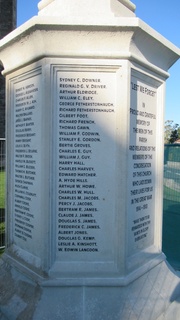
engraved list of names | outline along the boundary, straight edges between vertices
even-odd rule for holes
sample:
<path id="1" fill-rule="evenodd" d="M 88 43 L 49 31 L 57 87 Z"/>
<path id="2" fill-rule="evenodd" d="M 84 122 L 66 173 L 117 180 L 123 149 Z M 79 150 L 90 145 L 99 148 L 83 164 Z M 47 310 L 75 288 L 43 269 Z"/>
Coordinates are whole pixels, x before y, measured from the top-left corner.
<path id="1" fill-rule="evenodd" d="M 40 128 L 41 124 L 40 105 L 40 79 L 41 75 L 37 73 L 30 77 L 21 80 L 14 83 L 13 87 L 14 97 L 14 209 L 14 235 L 15 243 L 21 247 L 27 249 L 35 255 L 38 247 L 37 243 L 41 235 L 38 229 L 41 209 L 40 206 L 40 177 L 41 157 L 39 147 L 41 144 L 41 133 Z"/>
<path id="2" fill-rule="evenodd" d="M 116 72 L 57 72 L 57 139 L 57 157 L 56 161 L 57 167 L 56 187 L 57 211 L 57 255 L 67 261 L 78 260 L 92 260 L 100 254 L 101 258 L 107 259 L 112 259 L 113 226 L 115 217 L 114 198 L 115 166 L 113 162 L 115 161 L 115 126 Z M 105 237 L 108 231 L 108 241 Z"/>

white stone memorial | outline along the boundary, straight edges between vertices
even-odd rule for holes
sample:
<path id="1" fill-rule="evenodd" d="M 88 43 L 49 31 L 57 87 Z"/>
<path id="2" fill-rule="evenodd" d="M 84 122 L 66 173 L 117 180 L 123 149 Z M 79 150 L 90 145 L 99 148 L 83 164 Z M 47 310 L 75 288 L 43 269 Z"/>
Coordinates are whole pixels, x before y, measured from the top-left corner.
<path id="1" fill-rule="evenodd" d="M 7 207 L 6 211 L 7 227 L 6 251 L 1 263 L 3 268 L 8 264 L 12 270 L 10 276 L 8 268 L 0 281 L 2 286 L 7 275 L 11 278 L 11 287 L 18 285 L 21 293 L 15 295 L 13 291 L 9 298 L 0 300 L 2 312 L 10 318 L 30 314 L 32 319 L 71 319 L 76 320 L 121 319 L 156 319 L 169 305 L 178 280 L 166 264 L 161 244 L 162 222 L 163 139 L 165 82 L 169 75 L 168 70 L 180 55 L 180 50 L 135 16 L 135 5 L 129 0 L 44 0 L 39 2 L 39 14 L 0 41 L 0 59 L 4 67 L 3 73 L 6 78 L 7 116 Z M 30 299 L 27 292 L 23 301 L 22 294 L 21 276 L 28 287 L 28 282 L 35 294 Z M 151 316 L 147 318 L 147 309 Z"/>

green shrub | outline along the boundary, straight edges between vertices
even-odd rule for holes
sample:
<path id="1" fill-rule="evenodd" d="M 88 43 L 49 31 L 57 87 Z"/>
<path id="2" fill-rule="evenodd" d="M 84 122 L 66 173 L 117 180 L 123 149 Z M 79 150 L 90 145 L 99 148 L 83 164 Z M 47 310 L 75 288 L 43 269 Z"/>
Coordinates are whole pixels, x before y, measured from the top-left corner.
<path id="1" fill-rule="evenodd" d="M 0 224 L 0 235 L 4 234 L 5 232 L 5 223 L 3 222 L 1 223 Z"/>

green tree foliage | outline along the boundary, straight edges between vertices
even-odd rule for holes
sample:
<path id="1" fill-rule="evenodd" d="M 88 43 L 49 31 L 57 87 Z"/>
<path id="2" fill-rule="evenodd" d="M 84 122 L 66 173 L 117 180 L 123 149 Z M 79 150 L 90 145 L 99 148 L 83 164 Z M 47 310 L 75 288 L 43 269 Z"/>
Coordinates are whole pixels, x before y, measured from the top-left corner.
<path id="1" fill-rule="evenodd" d="M 178 141 L 178 132 L 176 129 L 172 131 L 170 136 L 169 143 L 174 143 L 177 139 Z"/>
<path id="2" fill-rule="evenodd" d="M 165 122 L 164 133 L 164 142 L 165 144 L 169 144 L 173 143 L 177 140 L 180 139 L 180 128 L 179 124 L 175 124 L 172 120 L 168 120 Z"/>
<path id="3" fill-rule="evenodd" d="M 169 143 L 169 141 L 171 134 L 173 125 L 173 121 L 171 120 L 167 120 L 166 122 L 165 120 L 164 133 L 164 143 L 167 144 Z"/>

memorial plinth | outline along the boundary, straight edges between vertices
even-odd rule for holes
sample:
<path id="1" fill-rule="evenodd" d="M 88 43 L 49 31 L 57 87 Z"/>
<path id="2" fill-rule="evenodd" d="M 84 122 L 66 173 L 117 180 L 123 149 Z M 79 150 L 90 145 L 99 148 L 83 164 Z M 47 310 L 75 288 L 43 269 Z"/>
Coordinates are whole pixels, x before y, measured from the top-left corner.
<path id="1" fill-rule="evenodd" d="M 70 319 L 71 311 L 74 319 L 100 319 L 100 315 L 104 313 L 104 320 L 111 313 L 111 319 L 116 319 L 121 309 L 122 319 L 129 319 L 123 306 L 123 302 L 131 290 L 143 288 L 137 299 L 146 293 L 148 278 L 153 285 L 144 309 L 153 309 L 151 304 L 155 290 L 163 301 L 153 312 L 153 320 L 165 309 L 170 293 L 164 294 L 155 279 L 156 275 L 164 274 L 174 287 L 178 282 L 166 266 L 161 247 L 162 215 L 163 143 L 163 122 L 165 82 L 169 75 L 168 70 L 179 57 L 180 50 L 135 16 L 135 6 L 128 0 L 85 1 L 81 0 L 48 0 L 39 2 L 39 14 L 0 41 L 0 59 L 4 67 L 3 73 L 6 78 L 7 116 L 7 238 L 4 259 L 11 267 L 31 278 L 34 284 L 39 283 L 41 288 L 37 295 L 36 309 L 32 314 L 32 319 L 49 319 L 45 304 L 47 298 L 52 319 Z M 103 313 L 95 303 L 100 294 L 102 298 Z M 71 295 L 76 296 L 76 308 L 72 303 L 69 308 L 68 300 Z M 136 314 L 142 314 L 142 306 L 137 306 Z M 56 301 L 56 293 L 63 298 L 60 303 Z M 133 313 L 135 308 L 128 304 L 128 310 Z M 105 310 L 108 303 L 113 303 L 113 313 L 110 306 Z M 28 308 L 20 302 L 24 313 Z"/>

